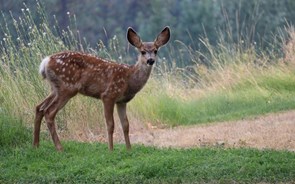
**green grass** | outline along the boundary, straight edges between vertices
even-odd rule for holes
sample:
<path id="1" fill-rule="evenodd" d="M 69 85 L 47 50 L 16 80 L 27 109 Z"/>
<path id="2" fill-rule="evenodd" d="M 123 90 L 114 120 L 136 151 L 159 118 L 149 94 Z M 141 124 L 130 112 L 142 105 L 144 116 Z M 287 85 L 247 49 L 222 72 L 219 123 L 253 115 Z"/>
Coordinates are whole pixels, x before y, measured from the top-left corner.
<path id="1" fill-rule="evenodd" d="M 25 143 L 30 139 L 32 135 L 29 130 L 29 129 L 26 128 L 22 121 L 19 121 L 19 120 L 0 112 L 0 147 L 1 149 L 5 149 L 8 147 L 14 148 Z"/>
<path id="2" fill-rule="evenodd" d="M 220 121 L 236 120 L 248 117 L 260 115 L 268 113 L 295 109 L 295 74 L 285 70 L 281 71 L 278 69 L 269 74 L 266 72 L 262 74 L 257 74 L 256 82 L 252 82 L 247 79 L 241 79 L 236 83 L 224 89 L 218 89 L 213 91 L 209 91 L 204 95 L 197 95 L 184 99 L 177 95 L 169 95 L 170 92 L 164 89 L 160 90 L 161 86 L 156 87 L 157 91 L 150 92 L 148 88 L 144 95 L 139 94 L 133 103 L 137 106 L 136 110 L 146 115 L 147 119 L 151 119 L 156 122 L 164 122 L 169 125 L 180 125 L 204 123 Z M 144 104 L 143 108 L 138 104 Z M 180 95 L 185 95 L 185 91 Z"/>
<path id="3" fill-rule="evenodd" d="M 291 152 L 275 151 L 267 150 L 261 151 L 250 149 L 221 149 L 213 148 L 191 149 L 157 149 L 152 147 L 136 146 L 129 152 L 126 151 L 123 145 L 116 145 L 114 152 L 110 153 L 107 149 L 107 146 L 102 144 L 96 144 L 69 142 L 64 142 L 65 151 L 61 153 L 56 152 L 51 142 L 43 142 L 40 149 L 33 149 L 28 145 L 18 148 L 7 150 L 1 150 L 0 167 L 1 173 L 0 178 L 0 182 L 39 183 L 65 182 L 70 183 L 172 183 L 214 182 L 228 183 L 241 182 L 253 183 L 256 182 L 287 182 L 294 181 L 295 177 L 295 154 Z"/>
<path id="4" fill-rule="evenodd" d="M 263 150 L 247 149 L 227 149 L 214 147 L 183 149 L 173 149 L 169 148 L 161 149 L 137 145 L 133 145 L 132 151 L 127 151 L 124 145 L 120 144 L 116 144 L 113 152 L 108 151 L 107 145 L 98 143 L 81 143 L 69 141 L 63 142 L 64 152 L 56 152 L 53 143 L 42 138 L 40 148 L 36 149 L 32 148 L 32 144 L 31 131 L 25 128 L 20 121 L 6 114 L 1 113 L 0 120 L 0 138 L 1 142 L 0 157 L 0 183 L 201 183 L 203 182 L 228 183 L 287 182 L 295 182 L 295 153 L 286 151 Z"/>

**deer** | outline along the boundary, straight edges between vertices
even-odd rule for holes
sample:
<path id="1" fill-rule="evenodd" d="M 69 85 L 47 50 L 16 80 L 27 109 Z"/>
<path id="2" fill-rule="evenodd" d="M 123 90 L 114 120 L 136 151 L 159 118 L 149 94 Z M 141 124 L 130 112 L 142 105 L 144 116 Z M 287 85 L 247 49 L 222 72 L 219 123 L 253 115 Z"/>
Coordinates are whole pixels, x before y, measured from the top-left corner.
<path id="1" fill-rule="evenodd" d="M 50 83 L 51 92 L 35 109 L 34 130 L 33 147 L 39 147 L 40 137 L 40 130 L 42 119 L 44 118 L 54 144 L 57 151 L 64 151 L 56 131 L 55 118 L 57 114 L 66 104 L 70 99 L 78 94 L 80 94 L 102 100 L 103 106 L 104 116 L 106 124 L 108 141 L 108 150 L 113 151 L 114 118 L 113 116 L 115 105 L 121 124 L 127 151 L 131 149 L 131 145 L 129 135 L 129 123 L 126 112 L 127 110 L 127 103 L 134 98 L 137 93 L 143 88 L 150 76 L 154 64 L 157 58 L 158 50 L 168 42 L 170 38 L 170 29 L 167 25 L 158 35 L 153 42 L 143 42 L 138 34 L 130 26 L 127 30 L 127 41 L 139 51 L 138 58 L 134 65 L 120 64 L 119 63 L 82 52 L 74 51 L 66 51 L 53 54 L 44 58 L 41 63 L 39 68 L 39 72 L 46 81 Z"/>

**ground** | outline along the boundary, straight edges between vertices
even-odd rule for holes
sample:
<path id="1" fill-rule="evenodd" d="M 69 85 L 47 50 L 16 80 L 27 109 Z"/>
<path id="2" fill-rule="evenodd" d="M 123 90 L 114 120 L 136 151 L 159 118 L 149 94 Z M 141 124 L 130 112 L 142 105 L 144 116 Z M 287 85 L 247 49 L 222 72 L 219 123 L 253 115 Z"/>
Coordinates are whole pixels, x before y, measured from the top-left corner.
<path id="1" fill-rule="evenodd" d="M 253 118 L 248 118 L 243 120 L 226 122 L 219 122 L 208 124 L 188 126 L 181 126 L 170 128 L 161 128 L 136 121 L 130 121 L 130 138 L 132 144 L 142 144 L 151 146 L 162 147 L 188 148 L 193 147 L 246 147 L 262 149 L 288 150 L 295 151 L 295 111 L 287 111 L 289 112 L 284 112 L 266 115 Z M 87 136 L 85 133 L 77 135 L 74 139 L 81 141 L 96 141 L 107 142 L 105 134 L 95 135 L 88 131 Z M 124 143 L 123 134 L 118 122 L 118 120 L 114 136 L 116 142 Z"/>

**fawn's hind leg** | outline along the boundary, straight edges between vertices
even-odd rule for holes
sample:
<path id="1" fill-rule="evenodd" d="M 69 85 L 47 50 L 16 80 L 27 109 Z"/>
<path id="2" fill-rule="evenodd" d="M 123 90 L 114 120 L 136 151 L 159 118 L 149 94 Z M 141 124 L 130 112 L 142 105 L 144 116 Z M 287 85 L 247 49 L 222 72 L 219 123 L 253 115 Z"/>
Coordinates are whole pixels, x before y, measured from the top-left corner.
<path id="1" fill-rule="evenodd" d="M 34 138 L 33 145 L 34 147 L 38 147 L 39 146 L 40 132 L 41 122 L 44 116 L 44 107 L 51 103 L 55 96 L 54 92 L 53 94 L 52 92 L 49 96 L 38 105 L 36 107 L 35 117 L 34 124 Z"/>
<path id="2" fill-rule="evenodd" d="M 63 108 L 69 100 L 71 98 L 76 94 L 67 94 L 67 93 L 63 91 L 63 93 L 61 93 L 57 94 L 56 98 L 51 102 L 49 106 L 45 108 L 44 113 L 46 123 L 52 137 L 52 139 L 55 145 L 56 150 L 61 151 L 62 151 L 62 146 L 60 142 L 59 138 L 56 131 L 55 120 L 54 122 L 55 117 L 59 110 Z M 58 95 L 61 94 L 63 95 Z"/>

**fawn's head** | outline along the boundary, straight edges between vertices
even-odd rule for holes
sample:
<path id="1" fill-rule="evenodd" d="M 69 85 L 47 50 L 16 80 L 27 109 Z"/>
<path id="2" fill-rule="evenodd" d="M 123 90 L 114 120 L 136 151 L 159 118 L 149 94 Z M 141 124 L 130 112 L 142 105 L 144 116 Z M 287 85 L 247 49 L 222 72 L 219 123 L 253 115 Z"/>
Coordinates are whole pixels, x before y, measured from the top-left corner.
<path id="1" fill-rule="evenodd" d="M 154 42 L 142 42 L 140 38 L 134 30 L 130 27 L 129 26 L 127 33 L 127 38 L 130 44 L 134 46 L 138 49 L 140 53 L 139 58 L 139 62 L 141 62 L 143 64 L 152 66 L 156 60 L 157 52 L 160 47 L 164 45 L 169 41 L 170 37 L 170 31 L 169 27 L 165 27 L 161 32 L 156 38 Z"/>

